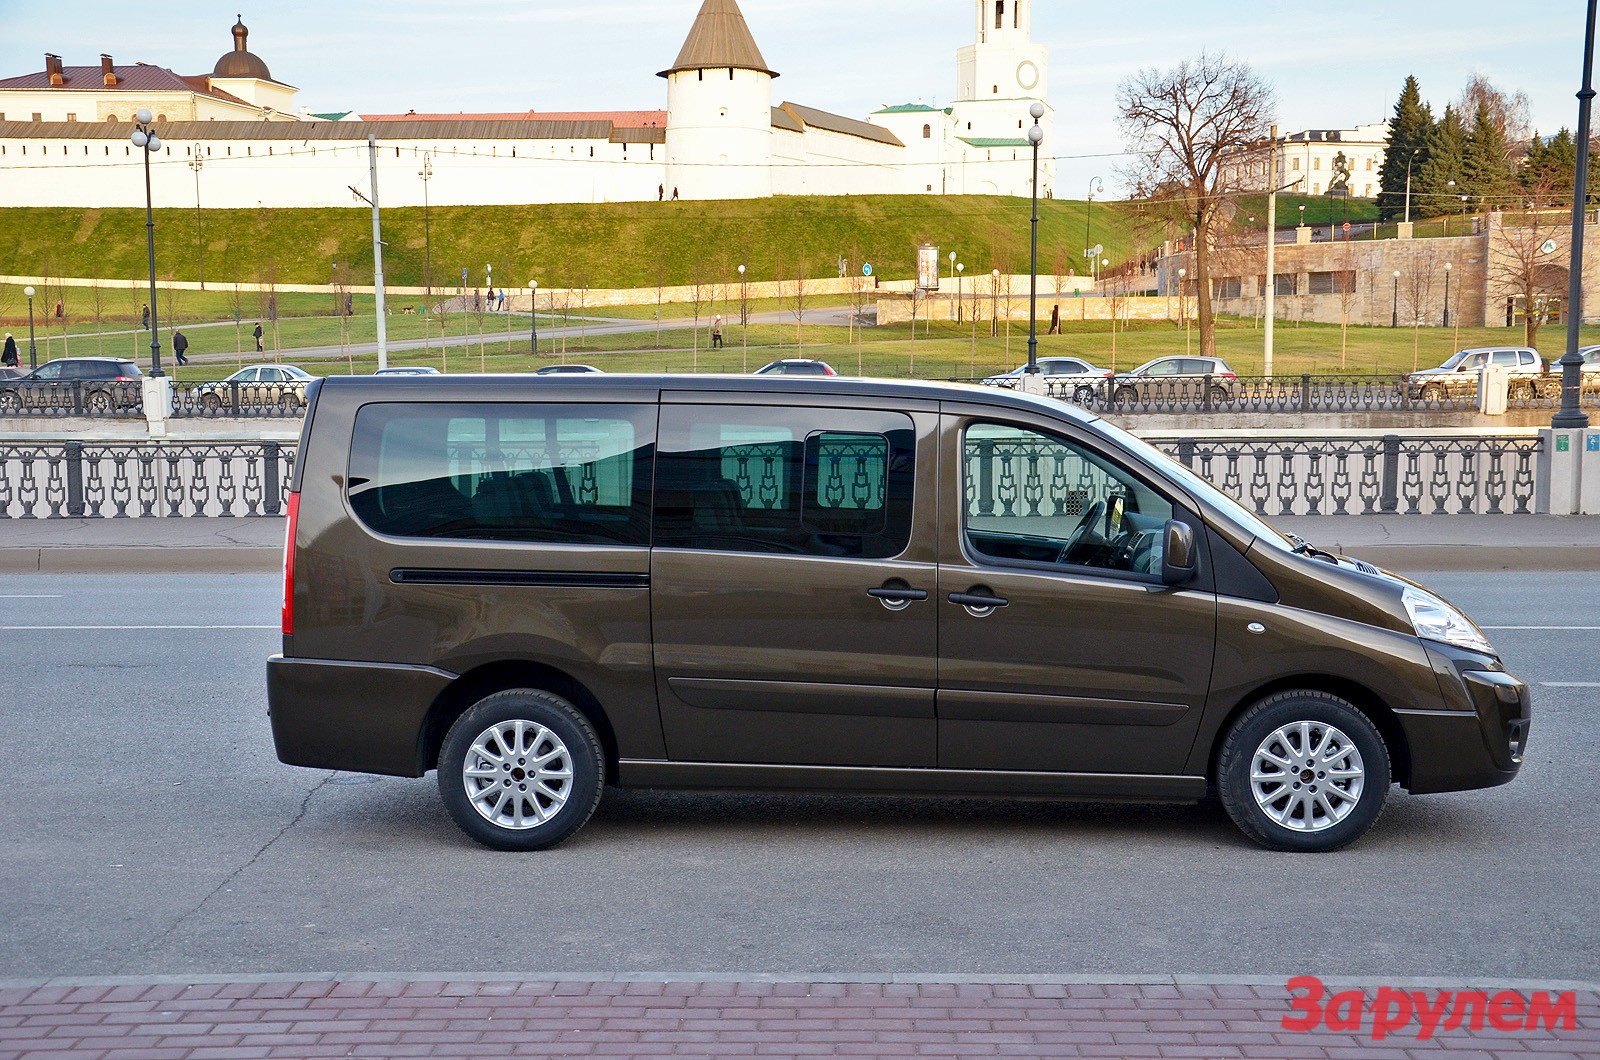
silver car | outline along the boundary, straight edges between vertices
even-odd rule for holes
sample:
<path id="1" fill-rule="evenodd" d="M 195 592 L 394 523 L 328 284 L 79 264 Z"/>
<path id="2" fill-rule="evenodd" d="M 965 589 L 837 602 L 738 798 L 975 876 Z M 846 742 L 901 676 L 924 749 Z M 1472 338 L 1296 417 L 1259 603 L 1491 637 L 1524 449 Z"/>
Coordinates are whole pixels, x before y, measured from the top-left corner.
<path id="1" fill-rule="evenodd" d="M 1470 399 L 1477 395 L 1481 373 L 1485 367 L 1506 368 L 1511 372 L 1507 396 L 1513 400 L 1541 397 L 1552 385 L 1544 362 L 1536 350 L 1529 347 L 1506 346 L 1467 349 L 1455 353 L 1440 366 L 1409 374 L 1406 380 L 1408 398 L 1425 402 Z"/>
<path id="2" fill-rule="evenodd" d="M 1113 375 L 1111 371 L 1100 368 L 1080 358 L 1056 356 L 1038 359 L 1039 372 L 1051 396 L 1068 398 L 1080 404 L 1086 403 L 1099 395 L 1105 384 Z M 981 379 L 981 385 L 1015 389 L 1027 372 L 1027 366 L 1023 365 L 1005 373 Z"/>

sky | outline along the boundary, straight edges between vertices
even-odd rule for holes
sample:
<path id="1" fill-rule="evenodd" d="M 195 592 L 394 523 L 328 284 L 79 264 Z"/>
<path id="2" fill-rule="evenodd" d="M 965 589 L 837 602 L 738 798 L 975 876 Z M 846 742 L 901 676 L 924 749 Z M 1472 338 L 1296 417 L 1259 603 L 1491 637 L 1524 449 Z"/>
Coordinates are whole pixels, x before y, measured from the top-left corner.
<path id="1" fill-rule="evenodd" d="M 229 5 L 182 0 L 140 5 L 106 0 L 0 1 L 0 77 L 39 71 L 49 50 L 71 65 L 98 65 L 100 54 L 202 74 L 232 45 L 230 28 L 242 2 L 251 50 L 267 62 L 275 78 L 299 87 L 298 104 L 316 112 L 664 109 L 666 85 L 655 73 L 672 63 L 701 0 L 235 0 Z M 1052 103 L 1057 110 L 1055 142 L 1045 148 L 1058 158 L 1058 196 L 1081 199 L 1096 175 L 1115 193 L 1126 161 L 1114 117 L 1117 83 L 1142 68 L 1167 68 L 1205 49 L 1245 62 L 1276 88 L 1281 132 L 1386 121 L 1406 75 L 1415 74 L 1439 114 L 1475 71 L 1530 98 L 1534 126 L 1545 133 L 1576 125 L 1586 3 L 1581 0 L 1457 0 L 1449 5 L 1408 0 L 1361 0 L 1273 5 L 1203 2 L 1038 0 L 1033 35 L 1050 49 Z M 767 63 L 779 72 L 774 97 L 860 118 L 886 103 L 947 103 L 955 89 L 955 52 L 974 36 L 974 0 L 740 0 Z"/>

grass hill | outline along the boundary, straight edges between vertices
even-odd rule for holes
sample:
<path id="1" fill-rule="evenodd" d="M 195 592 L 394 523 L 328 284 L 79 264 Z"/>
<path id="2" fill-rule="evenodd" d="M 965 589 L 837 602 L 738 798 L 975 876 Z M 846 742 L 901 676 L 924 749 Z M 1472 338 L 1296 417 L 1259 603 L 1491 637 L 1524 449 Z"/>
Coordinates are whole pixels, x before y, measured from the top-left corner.
<path id="1" fill-rule="evenodd" d="M 499 207 L 433 207 L 426 221 L 420 207 L 383 210 L 385 279 L 393 285 L 422 286 L 430 242 L 433 284 L 454 287 L 466 266 L 471 285 L 483 284 L 485 264 L 492 264 L 496 283 L 520 287 L 535 278 L 546 287 L 642 287 L 730 278 L 742 261 L 752 281 L 773 279 L 833 274 L 842 256 L 854 271 L 867 259 L 886 280 L 913 277 L 916 245 L 928 241 L 941 247 L 945 272 L 953 249 L 971 274 L 1028 270 L 1030 207 L 1026 198 L 920 196 L 781 197 L 762 200 L 538 205 Z M 370 282 L 372 264 L 370 211 L 364 208 L 203 210 L 205 279 L 220 287 L 232 282 L 331 283 L 338 262 L 353 283 Z M 142 209 L 0 208 L 0 274 L 142 279 L 147 273 Z M 1103 243 L 1105 256 L 1116 264 L 1160 239 L 1135 237 L 1124 207 L 1097 203 L 1091 211 L 1082 201 L 1048 200 L 1040 203 L 1040 271 L 1084 270 L 1083 246 Z M 157 271 L 162 279 L 195 280 L 201 275 L 195 210 L 156 210 Z"/>

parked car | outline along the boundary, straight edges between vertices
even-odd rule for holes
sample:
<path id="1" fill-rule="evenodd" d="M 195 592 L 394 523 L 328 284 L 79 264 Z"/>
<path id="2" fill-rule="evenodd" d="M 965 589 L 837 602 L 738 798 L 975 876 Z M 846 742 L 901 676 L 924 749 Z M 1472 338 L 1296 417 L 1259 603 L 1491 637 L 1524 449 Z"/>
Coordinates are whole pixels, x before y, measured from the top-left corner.
<path id="1" fill-rule="evenodd" d="M 1039 372 L 1052 395 L 1066 397 L 1083 404 L 1099 395 L 1106 381 L 1114 377 L 1112 372 L 1075 357 L 1047 357 L 1038 359 Z M 982 385 L 1015 389 L 1027 372 L 1027 366 L 1023 365 L 1005 373 L 987 377 L 981 380 Z"/>
<path id="2" fill-rule="evenodd" d="M 464 833 L 499 850 L 544 849 L 580 829 L 608 788 L 828 790 L 1198 801 L 1213 791 L 1245 835 L 1270 848 L 1322 852 L 1353 842 L 1376 820 L 1393 782 L 1417 794 L 1503 785 L 1519 772 L 1528 736 L 1530 697 L 1471 619 L 1419 585 L 1281 535 L 1223 492 L 1119 428 L 1074 406 L 992 388 L 889 381 L 631 375 L 577 378 L 445 376 L 426 388 L 368 376 L 316 380 L 289 484 L 280 652 L 266 665 L 272 737 L 282 762 L 319 769 L 419 777 L 436 769 L 443 804 Z M 1444 809 L 1457 817 L 1491 811 L 1464 799 Z"/>
<path id="3" fill-rule="evenodd" d="M 752 373 L 756 375 L 827 376 L 831 377 L 839 375 L 832 366 L 820 360 L 810 359 L 784 359 L 769 363 Z"/>
<path id="4" fill-rule="evenodd" d="M 534 374 L 542 376 L 557 375 L 592 374 L 603 374 L 601 369 L 585 364 L 557 364 L 544 366 L 537 370 Z"/>
<path id="5" fill-rule="evenodd" d="M 1584 363 L 1580 371 L 1580 381 L 1582 390 L 1600 390 L 1600 345 L 1592 345 L 1579 348 L 1579 355 L 1584 358 Z"/>
<path id="6" fill-rule="evenodd" d="M 1157 357 L 1129 372 L 1116 374 L 1111 383 L 1113 403 L 1168 402 L 1198 402 L 1206 398 L 1213 404 L 1231 401 L 1238 395 L 1237 376 L 1222 358 L 1186 356 Z"/>
<path id="7" fill-rule="evenodd" d="M 373 374 L 377 376 L 414 376 L 437 375 L 441 374 L 439 369 L 429 366 L 389 366 L 376 370 Z"/>
<path id="8" fill-rule="evenodd" d="M 79 409 L 93 414 L 140 407 L 142 401 L 141 386 L 142 372 L 135 362 L 126 358 L 103 357 L 58 358 L 14 379 L 0 381 L 0 414 L 18 412 L 26 408 L 44 408 Z"/>
<path id="9" fill-rule="evenodd" d="M 20 367 L 4 366 L 0 366 L 0 381 L 18 379 L 26 375 L 28 370 Z"/>
<path id="10" fill-rule="evenodd" d="M 287 412 L 304 406 L 306 386 L 315 378 L 294 365 L 252 365 L 238 370 L 223 380 L 198 384 L 190 393 L 203 410 L 213 412 L 225 407 L 232 408 L 235 402 L 242 408 L 275 406 Z"/>
<path id="11" fill-rule="evenodd" d="M 1458 351 L 1440 366 L 1411 373 L 1406 378 L 1408 399 L 1425 402 L 1470 399 L 1477 395 L 1482 369 L 1487 366 L 1510 369 L 1511 375 L 1508 385 L 1508 398 L 1520 399 L 1542 396 L 1552 386 L 1545 363 L 1536 350 L 1528 347 L 1486 347 Z M 1552 385 L 1559 388 L 1559 380 Z"/>

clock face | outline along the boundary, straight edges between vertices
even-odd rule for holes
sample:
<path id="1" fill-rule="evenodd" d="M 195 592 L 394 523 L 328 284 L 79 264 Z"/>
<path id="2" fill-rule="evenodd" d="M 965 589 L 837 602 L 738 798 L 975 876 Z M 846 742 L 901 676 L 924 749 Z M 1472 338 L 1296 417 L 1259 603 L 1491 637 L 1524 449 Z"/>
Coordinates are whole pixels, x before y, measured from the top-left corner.
<path id="1" fill-rule="evenodd" d="M 1040 78 L 1038 67 L 1031 60 L 1023 60 L 1017 67 L 1016 76 L 1019 86 L 1026 91 L 1031 91 L 1038 85 Z"/>

